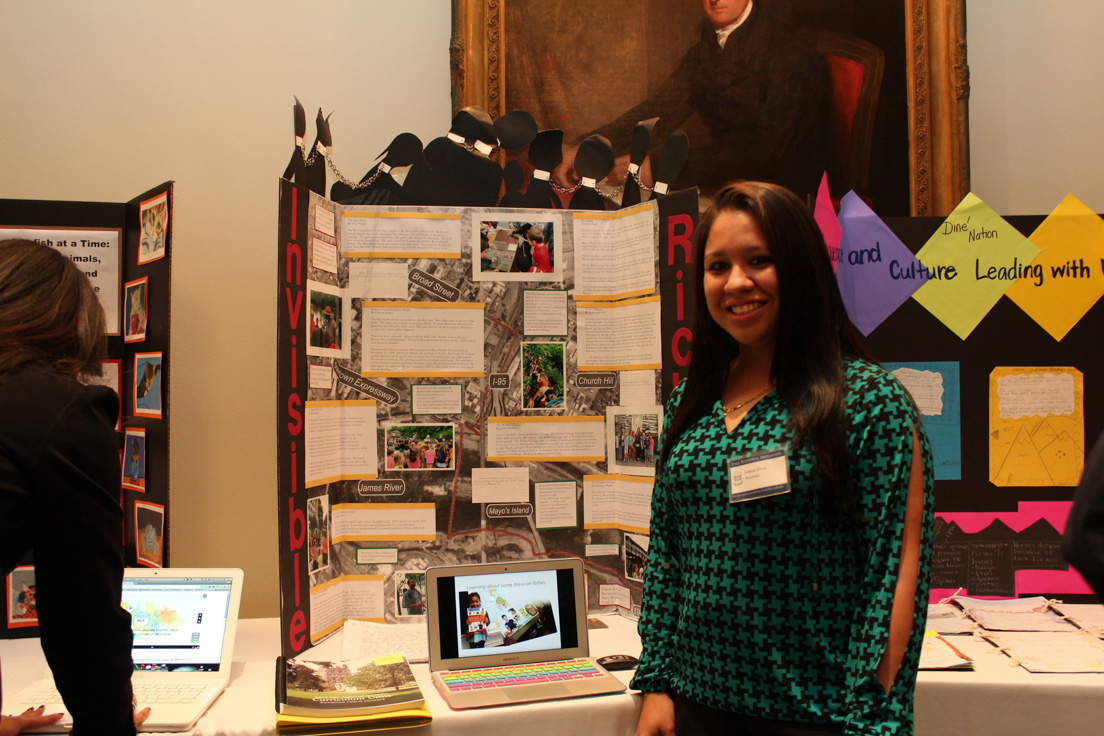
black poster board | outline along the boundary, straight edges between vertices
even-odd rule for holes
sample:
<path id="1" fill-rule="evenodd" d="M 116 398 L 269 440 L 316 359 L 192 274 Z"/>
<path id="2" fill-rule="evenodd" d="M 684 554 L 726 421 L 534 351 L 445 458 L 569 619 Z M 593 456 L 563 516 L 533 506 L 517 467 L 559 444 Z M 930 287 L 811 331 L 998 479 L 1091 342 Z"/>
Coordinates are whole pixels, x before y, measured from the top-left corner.
<path id="1" fill-rule="evenodd" d="M 134 440 L 127 446 L 127 430 L 144 430 L 144 439 L 139 449 L 142 469 L 141 489 L 122 487 L 124 562 L 129 566 L 169 566 L 169 368 L 173 182 L 166 182 L 124 203 L 110 203 L 37 200 L 0 200 L 0 227 L 10 230 L 44 231 L 98 229 L 119 232 L 118 286 L 119 290 L 118 331 L 108 337 L 108 362 L 117 361 L 119 374 L 120 420 L 117 433 L 121 460 L 125 446 L 133 450 Z M 155 406 L 157 416 L 137 416 L 135 409 L 135 357 L 147 353 L 160 355 L 159 359 L 140 360 L 140 366 L 153 363 L 155 376 L 141 403 L 146 407 Z M 18 638 L 37 635 L 38 629 L 31 620 L 17 621 L 13 614 L 14 596 L 10 580 L 3 581 L 6 595 L 0 637 Z M 144 338 L 128 340 L 126 283 L 138 284 L 142 278 L 146 280 L 133 297 L 139 304 L 135 320 Z M 147 236 L 155 228 L 157 241 L 148 238 L 143 251 L 143 212 L 146 216 Z M 20 567 L 33 566 L 33 560 L 29 556 Z M 139 413 L 152 413 L 139 406 Z M 10 237 L 8 233 L 0 232 L 0 238 Z"/>
<path id="2" fill-rule="evenodd" d="M 989 481 L 989 374 L 997 366 L 1071 366 L 1083 373 L 1084 450 L 1086 454 L 1104 427 L 1104 339 L 1104 301 L 1098 301 L 1059 342 L 1005 295 L 963 341 L 915 300 L 909 299 L 867 337 L 867 345 L 880 361 L 956 361 L 959 365 L 961 393 L 961 480 L 938 480 L 935 485 L 935 513 L 996 512 L 1014 514 L 1022 502 L 1067 502 L 1073 499 L 1074 486 L 996 486 Z M 1095 601 L 1091 594 L 1056 590 L 1016 590 L 1016 570 L 1069 570 L 1057 550 L 1062 530 L 1041 519 L 1016 531 L 998 519 L 981 531 L 967 535 L 937 519 L 933 588 L 950 589 L 965 588 L 970 595 L 1044 595 L 1075 603 Z M 915 254 L 941 225 L 943 218 L 884 218 L 887 225 Z M 1043 222 L 1045 216 L 1011 216 L 1003 218 L 1027 237 Z"/>

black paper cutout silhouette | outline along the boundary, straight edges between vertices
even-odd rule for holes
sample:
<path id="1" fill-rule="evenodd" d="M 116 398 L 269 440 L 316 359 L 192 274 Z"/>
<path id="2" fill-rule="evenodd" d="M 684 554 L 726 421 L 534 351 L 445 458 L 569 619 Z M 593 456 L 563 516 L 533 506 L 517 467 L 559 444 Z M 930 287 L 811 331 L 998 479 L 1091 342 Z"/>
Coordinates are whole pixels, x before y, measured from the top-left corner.
<path id="1" fill-rule="evenodd" d="M 499 203 L 500 207 L 522 208 L 527 207 L 526 198 L 521 189 L 524 184 L 524 172 L 518 160 L 510 160 L 503 169 L 503 181 L 506 190 Z"/>
<path id="2" fill-rule="evenodd" d="M 493 122 L 484 110 L 474 106 L 463 109 L 454 117 L 448 135 L 433 140 L 422 151 L 420 139 L 409 133 L 399 134 L 380 155 L 381 160 L 362 177 L 358 188 L 339 181 L 330 189 L 331 200 L 344 204 L 443 206 L 509 207 L 549 209 L 562 207 L 563 199 L 551 182 L 550 175 L 563 161 L 563 133 L 559 130 L 538 131 L 530 113 L 514 110 Z M 296 147 L 282 176 L 325 197 L 329 150 L 332 144 L 329 120 L 319 107 L 316 117 L 315 143 L 304 152 L 301 143 L 307 129 L 303 105 L 295 97 L 294 116 Z M 582 181 L 567 205 L 572 209 L 593 210 L 613 209 L 596 187 L 612 171 L 615 161 L 609 141 L 599 134 L 584 140 L 575 153 L 574 168 Z M 681 129 L 669 136 L 653 167 L 657 196 L 665 192 L 687 162 L 690 141 Z M 630 148 L 630 163 L 638 170 L 645 160 L 656 118 L 637 123 Z M 528 162 L 516 154 L 505 172 L 490 155 L 496 146 L 517 152 L 528 145 Z M 622 207 L 636 205 L 642 198 L 639 182 L 627 177 L 622 196 Z M 391 174 L 392 169 L 411 167 L 402 186 Z M 523 183 L 530 164 L 533 171 L 527 186 Z M 503 182 L 507 183 L 501 203 L 497 199 Z"/>
<path id="3" fill-rule="evenodd" d="M 532 115 L 522 110 L 514 110 L 503 115 L 491 125 L 500 147 L 507 151 L 516 151 L 531 143 L 538 134 L 538 127 Z"/>
<path id="4" fill-rule="evenodd" d="M 306 132 L 306 124 L 305 111 L 299 99 L 294 96 L 295 102 L 293 108 L 295 139 L 295 144 L 293 152 L 284 173 L 283 178 L 298 184 L 302 184 L 302 174 L 305 169 L 305 163 L 302 148 L 302 142 Z"/>
<path id="5" fill-rule="evenodd" d="M 675 180 L 685 164 L 689 153 L 689 140 L 685 132 L 681 130 L 675 130 L 666 140 L 653 169 L 655 181 L 654 196 L 661 196 L 669 193 L 669 187 Z"/>
<path id="6" fill-rule="evenodd" d="M 641 202 L 641 190 L 637 180 L 633 175 L 632 171 L 634 167 L 638 170 L 647 157 L 650 145 L 652 131 L 659 118 L 654 117 L 637 123 L 632 133 L 629 159 L 630 169 L 625 178 L 621 204 L 622 208 L 633 206 Z"/>
<path id="7" fill-rule="evenodd" d="M 549 179 L 551 172 L 559 166 L 563 158 L 563 131 L 555 129 L 550 129 L 539 132 L 529 145 L 528 158 L 534 169 L 525 192 L 523 207 L 541 209 L 562 209 L 562 203 L 552 188 Z"/>
<path id="8" fill-rule="evenodd" d="M 575 155 L 575 169 L 582 181 L 589 179 L 597 183 L 606 177 L 613 168 L 615 161 L 612 147 L 605 137 L 598 135 L 593 135 L 584 140 L 580 145 Z M 586 210 L 606 210 L 606 201 L 594 186 L 581 185 L 571 198 L 568 208 Z"/>
<path id="9" fill-rule="evenodd" d="M 327 165 L 326 156 L 320 149 L 328 150 L 332 143 L 328 122 L 328 116 L 324 116 L 320 107 L 316 116 L 316 138 L 307 155 L 310 163 L 306 165 L 303 174 L 303 181 L 297 183 L 324 197 L 326 192 L 326 179 Z"/>
<path id="10" fill-rule="evenodd" d="M 404 186 L 410 202 L 435 206 L 480 206 L 491 207 L 496 204 L 502 179 L 502 170 L 498 163 L 475 150 L 475 146 L 480 145 L 489 152 L 498 142 L 489 117 L 480 107 L 470 107 L 462 110 L 454 117 L 449 135 L 435 139 L 426 146 L 423 159 L 412 165 Z"/>
<path id="11" fill-rule="evenodd" d="M 410 204 L 405 190 L 392 175 L 391 170 L 412 165 L 422 157 L 422 144 L 419 138 L 411 133 L 403 133 L 395 137 L 389 145 L 376 159 L 383 159 L 370 169 L 358 183 L 362 184 L 375 178 L 370 184 L 355 189 L 340 181 L 334 183 L 330 192 L 330 199 L 341 204 L 356 205 L 403 205 Z"/>

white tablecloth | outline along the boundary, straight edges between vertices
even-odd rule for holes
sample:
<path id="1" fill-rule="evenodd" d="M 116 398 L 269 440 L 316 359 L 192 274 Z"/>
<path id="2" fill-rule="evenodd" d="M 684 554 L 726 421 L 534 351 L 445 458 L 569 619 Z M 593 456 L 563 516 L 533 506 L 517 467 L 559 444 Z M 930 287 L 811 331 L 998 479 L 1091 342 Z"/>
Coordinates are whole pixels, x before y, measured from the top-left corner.
<path id="1" fill-rule="evenodd" d="M 439 695 L 431 680 L 428 665 L 415 663 L 412 668 L 433 717 L 431 726 L 398 732 L 412 736 L 470 736 L 474 733 L 572 734 L 572 736 L 626 734 L 634 733 L 642 698 L 640 694 L 627 692 L 614 695 L 465 711 L 452 711 Z M 274 688 L 275 678 L 275 658 L 279 652 L 279 619 L 244 619 L 239 622 L 229 687 L 199 721 L 191 733 L 195 736 L 270 736 L 275 733 Z M 0 661 L 3 667 L 3 692 L 6 699 L 45 674 L 45 665 L 37 639 L 0 641 Z M 619 616 L 603 616 L 610 628 L 590 630 L 591 656 L 619 653 L 639 656 L 640 646 L 633 623 Z M 321 660 L 340 659 L 342 637 L 339 632 L 310 650 L 309 656 Z M 627 684 L 633 672 L 615 673 Z"/>
<path id="2" fill-rule="evenodd" d="M 916 736 L 946 736 L 966 733 L 972 736 L 1098 736 L 1104 732 L 1104 674 L 1033 674 L 1009 664 L 1010 660 L 984 641 L 955 636 L 950 641 L 976 661 L 976 671 L 921 672 L 916 697 Z M 615 695 L 465 711 L 450 710 L 430 680 L 427 665 L 412 666 L 434 720 L 430 726 L 400 732 L 412 736 L 470 736 L 474 733 L 567 734 L 571 736 L 633 734 L 642 697 L 632 692 Z M 230 686 L 191 732 L 197 736 L 268 736 L 274 733 L 274 661 L 279 649 L 278 619 L 247 619 L 239 622 Z M 5 699 L 43 675 L 45 667 L 37 639 L 0 641 L 0 661 L 3 665 Z M 614 653 L 639 654 L 639 644 L 633 623 L 617 616 L 605 616 L 609 628 L 589 631 L 593 657 Z M 339 659 L 342 638 L 340 632 L 311 650 L 310 655 L 319 659 Z M 627 683 L 631 672 L 616 673 Z"/>

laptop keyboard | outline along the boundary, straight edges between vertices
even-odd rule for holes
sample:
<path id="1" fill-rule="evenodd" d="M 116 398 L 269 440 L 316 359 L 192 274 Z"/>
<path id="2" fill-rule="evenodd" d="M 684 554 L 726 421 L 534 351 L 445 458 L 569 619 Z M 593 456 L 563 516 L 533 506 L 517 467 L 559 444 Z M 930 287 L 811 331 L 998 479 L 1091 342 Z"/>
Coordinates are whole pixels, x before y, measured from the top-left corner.
<path id="1" fill-rule="evenodd" d="M 207 686 L 202 684 L 177 685 L 152 683 L 144 684 L 133 683 L 133 689 L 139 706 L 144 707 L 149 704 L 188 703 L 196 699 Z M 26 700 L 37 705 L 62 705 L 63 701 L 55 686 L 44 685 L 37 690 L 29 694 Z"/>
<path id="2" fill-rule="evenodd" d="M 570 660 L 454 671 L 441 673 L 441 679 L 451 691 L 479 689 L 517 685 L 543 683 L 603 676 L 603 671 L 586 659 Z"/>
<path id="3" fill-rule="evenodd" d="M 62 698 L 56 688 L 49 685 L 42 685 L 42 686 L 26 695 L 23 702 L 34 703 L 34 707 L 41 705 L 51 706 L 52 705 L 62 705 Z"/>
<path id="4" fill-rule="evenodd" d="M 134 683 L 133 688 L 136 700 L 141 708 L 151 704 L 189 703 L 196 699 L 208 686 L 201 684 L 184 684 L 154 683 Z"/>

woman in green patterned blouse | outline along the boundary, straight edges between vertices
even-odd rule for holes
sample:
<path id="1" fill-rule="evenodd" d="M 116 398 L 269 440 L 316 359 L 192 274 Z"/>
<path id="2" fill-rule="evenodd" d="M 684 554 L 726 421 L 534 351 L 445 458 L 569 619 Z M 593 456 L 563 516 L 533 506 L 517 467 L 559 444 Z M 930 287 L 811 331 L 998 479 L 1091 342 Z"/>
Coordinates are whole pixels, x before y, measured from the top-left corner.
<path id="1" fill-rule="evenodd" d="M 688 375 L 668 401 L 652 505 L 651 538 L 640 627 L 644 652 L 633 685 L 646 693 L 637 734 L 911 734 L 913 693 L 924 625 L 931 555 L 932 471 L 930 448 L 914 403 L 895 378 L 872 362 L 847 316 L 819 228 L 802 202 L 782 187 L 742 181 L 722 188 L 700 223 L 695 256 L 697 303 L 692 360 Z"/>

